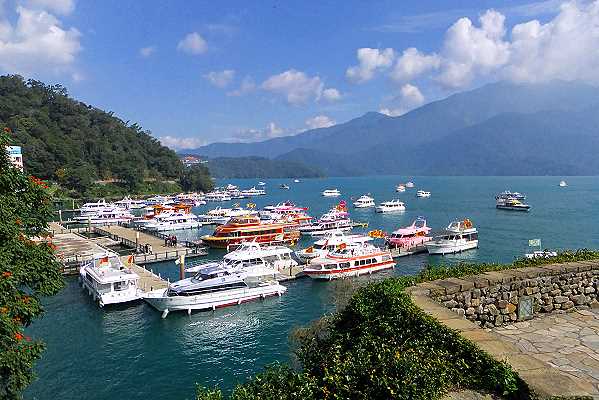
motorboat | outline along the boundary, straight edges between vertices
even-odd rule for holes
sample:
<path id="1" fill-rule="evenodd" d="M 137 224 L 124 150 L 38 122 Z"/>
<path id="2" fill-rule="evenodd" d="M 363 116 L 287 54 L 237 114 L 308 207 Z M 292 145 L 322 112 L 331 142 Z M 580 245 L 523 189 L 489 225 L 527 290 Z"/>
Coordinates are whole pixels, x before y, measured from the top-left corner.
<path id="1" fill-rule="evenodd" d="M 516 199 L 521 201 L 526 199 L 525 195 L 519 192 L 512 192 L 507 190 L 503 192 L 502 192 L 496 196 L 496 200 L 503 198 L 505 199 L 510 198 Z"/>
<path id="2" fill-rule="evenodd" d="M 289 186 L 285 184 L 281 184 L 279 187 L 282 189 L 287 190 L 291 189 L 290 188 Z"/>
<path id="3" fill-rule="evenodd" d="M 220 191 L 214 191 L 209 193 L 208 193 L 204 196 L 204 200 L 208 202 L 222 202 L 229 201 L 231 200 L 231 196 L 226 192 Z"/>
<path id="4" fill-rule="evenodd" d="M 276 244 L 289 245 L 295 245 L 299 239 L 300 234 L 295 225 L 286 223 L 277 223 L 263 222 L 257 216 L 249 215 L 231 218 L 226 224 L 217 227 L 212 235 L 206 235 L 201 237 L 202 242 L 213 248 L 234 248 L 245 242 L 249 242 L 254 241 L 262 245 L 272 245 Z"/>
<path id="5" fill-rule="evenodd" d="M 568 185 L 566 181 L 565 180 L 561 180 L 559 183 L 559 187 L 567 187 Z"/>
<path id="6" fill-rule="evenodd" d="M 254 258 L 241 268 L 231 268 L 226 265 L 211 266 L 201 269 L 192 277 L 173 282 L 165 289 L 154 290 L 144 294 L 143 299 L 153 307 L 162 312 L 162 318 L 166 317 L 170 311 L 186 311 L 189 315 L 194 310 L 213 310 L 217 308 L 235 305 L 272 296 L 280 296 L 288 290 L 276 280 L 277 271 L 271 268 L 266 267 L 261 259 Z"/>
<path id="7" fill-rule="evenodd" d="M 105 198 L 96 202 L 89 202 L 82 205 L 79 210 L 81 216 L 90 214 L 94 214 L 98 212 L 98 211 L 102 211 L 108 209 L 113 209 L 119 207 L 114 204 L 105 202 Z"/>
<path id="8" fill-rule="evenodd" d="M 394 199 L 394 200 L 382 202 L 374 210 L 378 213 L 401 212 L 405 211 L 406 209 L 405 204 L 399 200 L 398 199 Z"/>
<path id="9" fill-rule="evenodd" d="M 318 236 L 322 236 L 327 234 L 331 232 L 344 232 L 349 231 L 353 228 L 353 224 L 351 220 L 347 219 L 340 219 L 342 220 L 326 221 L 321 221 L 311 225 L 303 226 L 298 228 L 302 235 Z"/>
<path id="10" fill-rule="evenodd" d="M 228 191 L 234 191 L 238 189 L 238 187 L 232 184 L 229 184 L 224 188 Z"/>
<path id="11" fill-rule="evenodd" d="M 431 196 L 431 192 L 428 191 L 418 190 L 416 194 L 417 197 L 422 198 L 427 198 Z"/>
<path id="12" fill-rule="evenodd" d="M 107 251 L 102 253 L 98 253 L 93 256 L 91 260 L 83 264 L 79 271 L 79 281 L 82 286 L 95 301 L 97 301 L 100 307 L 112 304 L 125 303 L 141 299 L 142 293 L 139 287 L 139 277 L 135 272 L 130 269 L 125 267 L 116 253 Z"/>
<path id="13" fill-rule="evenodd" d="M 460 220 L 452 221 L 444 231 L 433 238 L 433 240 L 427 241 L 425 244 L 429 254 L 438 254 L 442 255 L 461 252 L 466 250 L 473 249 L 478 247 L 478 232 L 469 219 Z"/>
<path id="14" fill-rule="evenodd" d="M 365 243 L 373 240 L 374 239 L 366 235 L 352 234 L 346 234 L 342 231 L 334 231 L 329 233 L 324 237 L 318 240 L 308 247 L 299 251 L 296 251 L 296 255 L 303 261 L 308 261 L 316 258 L 325 256 L 330 252 L 334 251 L 343 244 L 348 245 L 356 243 Z"/>
<path id="15" fill-rule="evenodd" d="M 300 183 L 300 180 L 298 179 L 294 179 L 294 183 Z"/>
<path id="16" fill-rule="evenodd" d="M 406 186 L 402 184 L 401 184 L 396 187 L 396 192 L 405 192 L 406 190 Z"/>
<path id="17" fill-rule="evenodd" d="M 389 251 L 376 247 L 369 243 L 364 242 L 347 245 L 342 244 L 335 250 L 322 257 L 312 259 L 309 264 L 305 267 L 303 272 L 311 278 L 329 280 L 345 277 L 356 276 L 367 274 L 393 268 L 395 263 Z"/>
<path id="18" fill-rule="evenodd" d="M 254 187 L 252 187 L 252 188 L 240 191 L 241 195 L 250 197 L 257 196 L 266 195 L 266 191 L 262 189 L 257 189 Z"/>
<path id="19" fill-rule="evenodd" d="M 135 216 L 126 210 L 119 208 L 114 208 L 112 209 L 107 209 L 88 214 L 75 217 L 74 218 L 77 222 L 82 223 L 86 223 L 92 225 L 109 225 L 130 222 Z"/>
<path id="20" fill-rule="evenodd" d="M 168 196 L 162 196 L 158 195 L 149 198 L 145 200 L 145 203 L 149 206 L 161 205 L 165 206 L 174 204 L 174 200 L 172 197 Z"/>
<path id="21" fill-rule="evenodd" d="M 285 271 L 298 266 L 298 262 L 293 259 L 293 252 L 288 247 L 282 246 L 261 246 L 255 242 L 247 242 L 242 244 L 236 249 L 226 254 L 221 261 L 205 263 L 184 269 L 186 273 L 195 273 L 207 267 L 221 266 L 230 269 L 243 269 L 248 266 L 251 266 L 257 263 L 265 267 L 270 268 L 276 271 Z"/>
<path id="22" fill-rule="evenodd" d="M 243 216 L 254 215 L 258 215 L 257 211 L 248 209 L 241 207 L 237 206 L 232 208 L 224 208 L 218 207 L 209 211 L 201 217 L 212 224 L 222 225 L 227 223 L 231 218 Z"/>
<path id="23" fill-rule="evenodd" d="M 368 195 L 361 195 L 353 204 L 355 208 L 367 208 L 374 207 L 375 205 L 374 198 Z"/>
<path id="24" fill-rule="evenodd" d="M 342 194 L 341 193 L 338 189 L 327 189 L 322 192 L 322 196 L 327 197 L 338 197 Z"/>
<path id="25" fill-rule="evenodd" d="M 499 209 L 515 211 L 530 211 L 531 206 L 522 202 L 522 201 L 515 198 L 507 197 L 508 198 L 501 197 L 496 200 L 496 208 Z"/>
<path id="26" fill-rule="evenodd" d="M 539 250 L 529 253 L 525 254 L 525 258 L 529 259 L 542 258 L 548 258 L 557 257 L 558 253 L 554 251 L 550 251 L 546 250 L 545 251 Z"/>
<path id="27" fill-rule="evenodd" d="M 258 184 L 258 186 L 264 186 L 267 184 L 265 182 L 259 181 Z"/>
<path id="28" fill-rule="evenodd" d="M 406 188 L 413 188 L 415 186 L 413 182 L 412 181 L 408 181 L 405 185 Z"/>
<path id="29" fill-rule="evenodd" d="M 176 202 L 182 204 L 189 205 L 193 207 L 197 207 L 198 206 L 207 204 L 208 203 L 204 200 L 203 196 L 197 193 L 183 193 L 176 196 L 175 199 Z"/>
<path id="30" fill-rule="evenodd" d="M 431 228 L 427 226 L 427 220 L 423 217 L 419 217 L 409 226 L 395 230 L 389 235 L 385 237 L 385 242 L 388 247 L 407 251 L 411 251 L 417 248 L 423 248 L 424 244 L 432 239 L 429 235 Z"/>
<path id="31" fill-rule="evenodd" d="M 128 196 L 127 196 L 121 200 L 115 202 L 115 206 L 121 207 L 128 210 L 137 209 L 141 209 L 146 207 L 146 202 L 143 200 L 132 199 Z"/>
<path id="32" fill-rule="evenodd" d="M 145 224 L 145 229 L 152 231 L 168 231 L 188 229 L 199 228 L 203 224 L 199 221 L 197 216 L 192 213 L 183 213 L 179 212 L 171 214 L 169 213 L 156 216 L 152 222 Z"/>

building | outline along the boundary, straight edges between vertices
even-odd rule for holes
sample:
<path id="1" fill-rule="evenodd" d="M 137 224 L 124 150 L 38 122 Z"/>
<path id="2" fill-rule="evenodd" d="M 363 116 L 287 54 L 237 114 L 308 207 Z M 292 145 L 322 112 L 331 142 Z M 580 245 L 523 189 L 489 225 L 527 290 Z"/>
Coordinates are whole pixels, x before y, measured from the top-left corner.
<path id="1" fill-rule="evenodd" d="M 194 165 L 202 164 L 207 162 L 206 160 L 202 160 L 198 157 L 191 155 L 188 155 L 181 157 L 181 162 L 187 167 L 193 166 Z"/>
<path id="2" fill-rule="evenodd" d="M 11 163 L 16 167 L 23 171 L 24 167 L 23 162 L 22 150 L 20 146 L 7 146 L 7 149 Z"/>

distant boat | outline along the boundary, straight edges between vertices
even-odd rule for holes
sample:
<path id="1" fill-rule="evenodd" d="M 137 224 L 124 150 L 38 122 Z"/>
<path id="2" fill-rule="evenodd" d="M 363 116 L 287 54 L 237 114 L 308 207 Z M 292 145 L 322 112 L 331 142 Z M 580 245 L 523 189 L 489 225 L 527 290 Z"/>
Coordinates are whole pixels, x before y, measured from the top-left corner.
<path id="1" fill-rule="evenodd" d="M 291 188 L 289 186 L 285 184 L 281 184 L 280 187 L 282 189 L 287 190 Z"/>
<path id="2" fill-rule="evenodd" d="M 406 189 L 405 185 L 401 184 L 396 187 L 396 192 L 405 192 L 406 190 Z"/>
<path id="3" fill-rule="evenodd" d="M 426 198 L 431 196 L 431 192 L 420 190 L 418 190 L 416 196 L 422 198 Z"/>
<path id="4" fill-rule="evenodd" d="M 405 185 L 406 188 L 412 188 L 414 187 L 414 183 L 410 181 L 408 181 Z"/>
<path id="5" fill-rule="evenodd" d="M 341 192 L 337 189 L 327 189 L 322 192 L 322 196 L 327 197 L 337 197 L 341 195 Z"/>
<path id="6" fill-rule="evenodd" d="M 298 179 L 294 179 L 294 183 L 300 183 L 300 180 Z"/>
<path id="7" fill-rule="evenodd" d="M 259 181 L 258 184 L 258 186 L 264 186 L 267 184 L 265 182 Z"/>
<path id="8" fill-rule="evenodd" d="M 567 187 L 568 185 L 566 181 L 565 180 L 561 180 L 559 183 L 559 187 Z"/>

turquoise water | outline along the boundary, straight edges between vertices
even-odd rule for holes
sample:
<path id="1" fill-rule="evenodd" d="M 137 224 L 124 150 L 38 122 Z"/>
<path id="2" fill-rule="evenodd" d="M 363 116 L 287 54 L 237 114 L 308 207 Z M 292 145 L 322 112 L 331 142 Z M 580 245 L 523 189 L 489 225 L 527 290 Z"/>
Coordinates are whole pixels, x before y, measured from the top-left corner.
<path id="1" fill-rule="evenodd" d="M 47 350 L 35 369 L 39 379 L 24 393 L 27 399 L 100 399 L 193 398 L 195 383 L 231 388 L 275 360 L 289 361 L 289 331 L 333 310 L 335 282 L 315 282 L 307 278 L 287 283 L 288 291 L 284 296 L 189 316 L 173 313 L 163 320 L 157 312 L 145 304 L 101 310 L 80 290 L 75 279 L 70 278 L 62 293 L 45 301 L 46 315 L 29 329 L 29 334 L 47 341 Z M 544 247 L 555 249 L 562 248 L 599 247 L 599 180 L 595 177 L 568 177 L 569 188 L 558 188 L 559 177 L 413 177 L 416 187 L 398 195 L 394 190 L 396 185 L 408 179 L 403 177 L 382 176 L 378 177 L 307 179 L 297 184 L 289 180 L 269 180 L 267 187 L 268 195 L 253 200 L 259 207 L 288 199 L 310 208 L 310 215 L 319 216 L 341 199 L 348 200 L 370 192 L 378 202 L 398 197 L 406 203 L 407 210 L 404 214 L 386 215 L 376 214 L 371 210 L 350 210 L 353 220 L 370 222 L 369 229 L 392 230 L 411 223 L 418 215 L 426 216 L 432 228 L 443 228 L 454 218 L 469 217 L 480 230 L 480 248 L 454 256 L 436 257 L 421 255 L 400 259 L 395 270 L 378 276 L 415 273 L 427 262 L 453 262 L 459 260 L 508 262 L 527 251 L 527 239 L 542 238 Z M 494 194 L 507 189 L 526 193 L 533 208 L 529 214 L 494 209 Z M 177 278 L 177 268 L 171 262 L 151 266 L 158 272 L 173 279 Z M 323 189 L 337 187 L 344 195 L 337 199 L 326 199 L 319 196 Z M 194 238 L 213 229 L 177 233 L 180 238 Z M 414 192 L 418 189 L 432 191 L 432 198 L 417 199 Z M 244 187 L 255 185 L 258 180 L 226 180 Z M 277 185 L 284 182 L 291 186 L 291 190 L 280 190 Z M 201 213 L 206 207 L 195 209 Z"/>

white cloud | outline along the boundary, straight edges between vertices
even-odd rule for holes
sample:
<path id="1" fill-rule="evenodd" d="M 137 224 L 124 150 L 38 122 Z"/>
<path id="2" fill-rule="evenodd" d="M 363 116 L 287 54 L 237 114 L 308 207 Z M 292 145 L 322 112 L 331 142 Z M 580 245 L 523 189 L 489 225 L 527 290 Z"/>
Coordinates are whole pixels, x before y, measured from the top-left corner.
<path id="1" fill-rule="evenodd" d="M 240 142 L 253 142 L 266 140 L 287 135 L 288 133 L 285 129 L 278 127 L 275 122 L 269 122 L 264 129 L 247 129 L 238 131 L 234 136 L 233 140 Z"/>
<path id="2" fill-rule="evenodd" d="M 210 82 L 213 85 L 219 88 L 224 88 L 228 86 L 233 80 L 235 76 L 235 70 L 224 70 L 222 71 L 214 71 L 204 75 L 204 78 Z"/>
<path id="3" fill-rule="evenodd" d="M 323 128 L 332 126 L 336 124 L 336 121 L 325 115 L 317 115 L 316 117 L 310 118 L 305 121 L 305 123 L 308 128 L 308 129 L 312 129 Z"/>
<path id="4" fill-rule="evenodd" d="M 322 98 L 328 101 L 333 102 L 341 99 L 342 95 L 341 94 L 337 89 L 333 88 L 329 88 L 322 91 Z"/>
<path id="5" fill-rule="evenodd" d="M 175 150 L 190 149 L 197 148 L 202 146 L 206 144 L 205 141 L 198 138 L 190 137 L 183 138 L 167 135 L 158 138 L 162 145 L 166 146 Z"/>
<path id="6" fill-rule="evenodd" d="M 25 3 L 28 8 L 39 10 L 44 10 L 54 12 L 63 15 L 67 15 L 73 12 L 75 8 L 75 4 L 74 0 L 29 0 Z"/>
<path id="7" fill-rule="evenodd" d="M 145 58 L 149 57 L 156 52 L 156 47 L 152 46 L 147 46 L 149 47 L 144 47 L 139 50 L 140 57 L 141 56 Z"/>
<path id="8" fill-rule="evenodd" d="M 72 73 L 74 60 L 81 49 L 80 38 L 81 34 L 76 28 L 64 29 L 61 23 L 54 15 L 42 10 L 33 10 L 19 5 L 16 10 L 17 14 L 17 20 L 14 26 L 7 20 L 0 20 L 0 69 L 6 72 L 26 75 L 51 72 L 56 73 L 67 72 Z"/>
<path id="9" fill-rule="evenodd" d="M 385 69 L 391 66 L 394 58 L 394 50 L 390 48 L 382 50 L 371 48 L 361 48 L 357 50 L 357 57 L 359 64 L 356 66 L 349 67 L 346 71 L 346 76 L 350 81 L 358 83 L 365 82 L 372 79 L 377 71 Z"/>
<path id="10" fill-rule="evenodd" d="M 321 96 L 324 85 L 319 76 L 309 77 L 303 72 L 292 69 L 270 77 L 261 84 L 262 89 L 284 96 L 287 102 L 294 105 L 301 104 L 313 99 L 318 100 Z"/>
<path id="11" fill-rule="evenodd" d="M 191 55 L 197 55 L 205 53 L 207 50 L 207 44 L 204 38 L 200 34 L 196 32 L 192 32 L 185 36 L 177 45 L 177 49 Z"/>
<path id="12" fill-rule="evenodd" d="M 246 76 L 242 81 L 239 88 L 229 92 L 227 92 L 227 96 L 242 96 L 255 90 L 256 89 L 256 85 L 254 81 L 250 76 Z"/>
<path id="13" fill-rule="evenodd" d="M 393 80 L 400 82 L 407 82 L 430 70 L 437 69 L 440 64 L 440 58 L 437 54 L 426 55 L 422 53 L 415 48 L 407 48 L 398 59 L 390 75 Z"/>
<path id="14" fill-rule="evenodd" d="M 425 98 L 417 86 L 406 84 L 401 87 L 399 95 L 394 100 L 396 106 L 384 107 L 379 110 L 380 113 L 390 116 L 400 116 L 417 107 L 423 104 L 425 100 Z"/>

